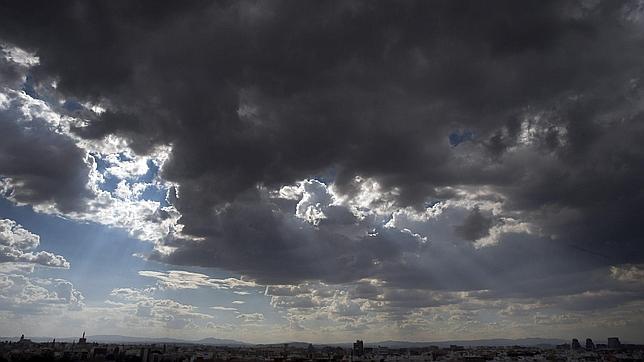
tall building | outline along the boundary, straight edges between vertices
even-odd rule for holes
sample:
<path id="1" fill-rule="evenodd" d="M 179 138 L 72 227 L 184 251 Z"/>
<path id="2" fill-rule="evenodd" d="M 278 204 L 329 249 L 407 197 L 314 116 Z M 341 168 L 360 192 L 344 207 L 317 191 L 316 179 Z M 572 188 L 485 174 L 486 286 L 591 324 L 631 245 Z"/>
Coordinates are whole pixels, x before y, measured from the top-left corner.
<path id="1" fill-rule="evenodd" d="M 149 348 L 142 348 L 141 351 L 141 361 L 144 362 L 148 362 L 149 358 L 149 354 L 150 350 Z"/>
<path id="2" fill-rule="evenodd" d="M 573 338 L 571 344 L 571 349 L 573 350 L 577 350 L 581 349 L 581 346 L 578 340 L 579 339 Z"/>
<path id="3" fill-rule="evenodd" d="M 593 339 L 588 338 L 586 339 L 585 348 L 588 350 L 593 350 L 595 349 L 595 345 L 592 340 Z"/>
<path id="4" fill-rule="evenodd" d="M 615 349 L 619 349 L 621 346 L 621 344 L 618 337 L 612 337 L 608 338 L 608 348 Z"/>
<path id="5" fill-rule="evenodd" d="M 17 343 L 24 345 L 32 343 L 33 342 L 29 339 L 26 339 L 24 336 L 24 334 L 22 334 L 19 341 Z"/>
<path id="6" fill-rule="evenodd" d="M 356 356 L 362 356 L 364 352 L 364 345 L 362 340 L 356 340 L 356 341 L 353 345 L 353 355 Z"/>

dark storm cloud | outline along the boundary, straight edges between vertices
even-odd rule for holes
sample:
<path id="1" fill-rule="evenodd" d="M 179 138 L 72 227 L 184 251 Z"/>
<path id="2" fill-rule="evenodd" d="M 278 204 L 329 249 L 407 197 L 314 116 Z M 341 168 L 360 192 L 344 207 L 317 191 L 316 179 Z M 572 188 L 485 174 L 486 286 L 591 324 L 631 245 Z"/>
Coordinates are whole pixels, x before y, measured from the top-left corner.
<path id="1" fill-rule="evenodd" d="M 4 196 L 19 203 L 44 206 L 52 206 L 63 212 L 83 210 L 92 193 L 87 187 L 89 167 L 85 162 L 85 154 L 69 137 L 53 132 L 48 122 L 41 118 L 27 119 L 20 108 L 24 106 L 18 98 L 7 99 L 7 108 L 0 110 L 0 179 L 4 187 Z"/>
<path id="2" fill-rule="evenodd" d="M 22 67 L 14 62 L 6 59 L 7 55 L 6 49 L 0 43 L 0 79 L 3 85 L 9 87 L 13 88 L 20 87 L 24 83 L 25 73 L 24 67 Z"/>
<path id="3" fill-rule="evenodd" d="M 465 218 L 463 224 L 455 227 L 456 234 L 466 240 L 474 241 L 489 235 L 489 229 L 493 226 L 493 222 L 492 218 L 481 213 L 480 208 L 476 207 L 471 210 L 469 215 Z"/>
<path id="4" fill-rule="evenodd" d="M 112 132 L 131 138 L 136 149 L 143 151 L 157 143 L 173 143 L 175 150 L 165 175 L 173 181 L 188 182 L 203 177 L 216 182 L 211 197 L 228 199 L 257 183 L 277 184 L 304 177 L 333 165 L 338 166 L 340 182 L 355 174 L 380 176 L 390 186 L 403 186 L 404 203 L 417 203 L 435 184 L 450 183 L 455 175 L 445 175 L 446 139 L 450 128 L 461 124 L 487 132 L 509 111 L 597 84 L 631 59 L 618 60 L 603 54 L 625 44 L 604 39 L 620 28 L 615 18 L 621 8 L 603 5 L 595 8 L 543 2 L 485 4 L 446 2 L 360 3 L 218 2 L 209 6 L 191 1 L 177 8 L 116 2 L 91 5 L 81 2 L 55 3 L 33 15 L 31 4 L 15 5 L 5 9 L 1 35 L 40 54 L 42 73 L 60 76 L 59 89 L 82 99 L 105 99 L 109 111 L 80 134 L 95 138 Z M 239 117 L 247 102 L 250 115 Z"/>
<path id="5" fill-rule="evenodd" d="M 181 213 L 185 233 L 202 239 L 167 240 L 177 251 L 159 258 L 172 263 L 223 266 L 266 281 L 316 279 L 343 281 L 374 275 L 403 284 L 412 281 L 428 287 L 481 289 L 500 285 L 484 275 L 500 276 L 521 270 L 522 261 L 536 257 L 543 262 L 514 275 L 507 285 L 540 275 L 644 260 L 640 226 L 644 176 L 643 119 L 641 114 L 642 34 L 637 7 L 629 2 L 524 1 L 282 2 L 188 2 L 172 3 L 115 1 L 90 3 L 80 1 L 35 3 L 26 1 L 0 5 L 0 38 L 36 52 L 42 61 L 34 71 L 34 80 L 58 79 L 58 90 L 74 98 L 102 103 L 108 111 L 76 132 L 89 139 L 114 134 L 127 138 L 136 152 L 146 153 L 155 145 L 172 144 L 172 153 L 162 172 L 164 178 L 179 185 L 179 198 L 172 201 Z M 350 241 L 327 225 L 299 225 L 274 203 L 252 196 L 257 185 L 273 187 L 331 172 L 340 193 L 355 194 L 354 176 L 373 177 L 387 190 L 395 190 L 396 205 L 422 207 L 426 201 L 455 197 L 436 188 L 461 185 L 489 187 L 504 195 L 504 208 L 534 223 L 546 240 L 535 243 L 507 242 L 478 251 L 471 245 L 435 247 L 431 266 L 421 259 L 425 251 L 421 244 L 383 239 Z M 476 210 L 456 229 L 463 239 L 474 240 L 488 235 L 493 221 Z M 566 257 L 550 258 L 564 249 L 574 256 L 574 263 L 566 263 Z M 450 134 L 468 134 L 457 143 L 450 142 Z M 463 260 L 462 268 L 456 269 L 448 260 Z M 452 271 L 446 281 L 433 273 Z M 490 273 L 477 274 L 473 265 Z M 446 253 L 453 259 L 434 257 Z"/>
<path id="6" fill-rule="evenodd" d="M 423 243 L 415 236 L 395 230 L 382 230 L 376 235 L 366 236 L 353 240 L 323 225 L 317 228 L 291 214 L 282 212 L 272 203 L 255 199 L 247 196 L 246 200 L 240 200 L 203 218 L 199 229 L 189 231 L 208 236 L 206 240 L 188 240 L 176 239 L 167 245 L 179 248 L 168 256 L 156 254 L 151 257 L 170 263 L 209 266 L 215 265 L 253 276 L 261 283 L 294 283 L 309 279 L 323 279 L 332 283 L 342 283 L 373 275 L 380 267 L 374 261 L 396 265 L 402 262 L 405 252 L 416 253 L 423 249 Z"/>

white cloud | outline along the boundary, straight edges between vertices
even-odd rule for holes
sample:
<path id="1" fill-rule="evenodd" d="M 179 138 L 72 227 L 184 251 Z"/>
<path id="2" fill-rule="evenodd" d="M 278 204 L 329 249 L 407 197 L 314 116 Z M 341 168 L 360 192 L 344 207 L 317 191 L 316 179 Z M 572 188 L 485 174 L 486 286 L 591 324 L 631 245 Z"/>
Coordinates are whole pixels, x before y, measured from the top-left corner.
<path id="1" fill-rule="evenodd" d="M 237 311 L 237 308 L 232 307 L 218 306 L 212 306 L 214 307 L 209 307 L 214 310 L 225 311 Z"/>
<path id="2" fill-rule="evenodd" d="M 126 229 L 133 236 L 143 240 L 158 240 L 173 232 L 180 232 L 181 226 L 176 223 L 180 216 L 172 206 L 162 207 L 160 202 L 155 200 L 145 200 L 141 198 L 144 191 L 155 187 L 160 193 L 169 186 L 157 179 L 147 182 L 137 182 L 138 178 L 149 171 L 148 163 L 152 162 L 161 167 L 170 153 L 170 147 L 157 147 L 147 156 L 137 156 L 129 148 L 124 140 L 114 136 L 109 136 L 101 140 L 84 140 L 70 130 L 85 120 L 61 114 L 54 99 L 49 102 L 31 97 L 23 92 L 4 88 L 1 94 L 1 109 L 11 113 L 11 117 L 19 126 L 32 127 L 36 120 L 45 126 L 39 132 L 55 134 L 59 143 L 64 139 L 68 148 L 78 147 L 80 152 L 85 152 L 85 160 L 73 160 L 86 169 L 73 171 L 87 174 L 87 185 L 78 185 L 78 193 L 84 193 L 80 203 L 64 212 L 51 200 L 30 202 L 36 212 L 61 215 L 71 219 L 94 222 L 108 226 Z M 22 190 L 25 185 L 21 180 L 7 177 L 0 180 L 0 189 L 7 198 L 20 205 L 25 204 L 12 196 L 18 190 Z M 116 177 L 117 186 L 114 191 L 106 191 L 101 188 L 108 177 Z M 98 160 L 107 165 L 104 169 L 98 170 Z M 53 92 L 50 97 L 60 96 Z"/>
<path id="3" fill-rule="evenodd" d="M 644 284 L 644 265 L 638 264 L 640 265 L 626 264 L 628 265 L 615 266 L 611 266 L 610 271 L 611 277 L 614 279 L 622 282 L 640 284 Z"/>
<path id="4" fill-rule="evenodd" d="M 0 43 L 0 47 L 4 55 L 5 59 L 16 63 L 26 67 L 37 65 L 40 63 L 39 57 L 20 48 L 2 43 Z"/>
<path id="5" fill-rule="evenodd" d="M 158 289 L 152 288 L 146 288 L 142 289 L 134 288 L 116 288 L 110 294 L 111 297 L 116 299 L 116 301 L 108 300 L 106 304 L 111 305 L 112 309 L 116 309 L 121 311 L 122 322 L 127 326 L 147 326 L 151 328 L 184 329 L 193 329 L 201 327 L 205 327 L 209 320 L 213 319 L 212 315 L 198 312 L 198 308 L 190 304 L 181 303 L 171 299 L 157 298 L 155 295 Z"/>
<path id="6" fill-rule="evenodd" d="M 529 223 L 520 221 L 510 217 L 501 217 L 499 222 L 489 229 L 489 235 L 475 241 L 475 246 L 479 248 L 498 244 L 500 238 L 506 234 L 513 233 L 532 234 L 534 227 Z"/>
<path id="7" fill-rule="evenodd" d="M 69 281 L 62 279 L 50 279 L 35 278 L 18 274 L 0 274 L 0 310 L 6 310 L 22 314 L 32 314 L 47 313 L 56 308 L 65 308 L 69 310 L 81 310 L 84 306 L 84 298 L 80 291 L 76 290 Z"/>
<path id="8" fill-rule="evenodd" d="M 235 278 L 227 278 L 223 279 L 211 278 L 208 276 L 203 274 L 184 271 L 171 270 L 167 272 L 147 271 L 139 271 L 138 275 L 157 279 L 163 288 L 176 289 L 195 289 L 199 287 L 209 287 L 217 289 L 252 288 L 258 286 L 253 282 Z"/>
<path id="9" fill-rule="evenodd" d="M 114 297 L 121 300 L 130 301 L 137 301 L 148 300 L 152 298 L 152 295 L 156 289 L 152 288 L 141 289 L 133 288 L 117 288 L 110 291 L 110 296 Z"/>
<path id="10" fill-rule="evenodd" d="M 235 317 L 239 319 L 244 323 L 259 323 L 263 321 L 264 321 L 264 315 L 261 313 L 248 313 L 246 314 L 240 314 Z"/>
<path id="11" fill-rule="evenodd" d="M 332 195 L 327 190 L 326 185 L 316 180 L 306 180 L 299 183 L 301 191 L 301 198 L 296 207 L 295 215 L 300 218 L 314 225 L 318 225 L 322 219 L 327 217 L 324 212 L 327 207 L 333 202 Z"/>
<path id="12" fill-rule="evenodd" d="M 39 246 L 40 242 L 39 236 L 28 231 L 14 221 L 9 219 L 0 219 L 0 264 L 8 262 L 29 263 L 51 267 L 69 268 L 70 264 L 63 256 L 54 254 L 46 251 L 33 251 Z"/>
<path id="13" fill-rule="evenodd" d="M 106 156 L 104 160 L 109 162 L 110 166 L 106 168 L 106 172 L 122 180 L 131 179 L 136 179 L 146 174 L 149 170 L 148 163 L 149 158 L 134 155 L 134 154 L 128 152 L 126 153 L 111 153 Z M 125 156 L 125 160 L 121 158 Z"/>

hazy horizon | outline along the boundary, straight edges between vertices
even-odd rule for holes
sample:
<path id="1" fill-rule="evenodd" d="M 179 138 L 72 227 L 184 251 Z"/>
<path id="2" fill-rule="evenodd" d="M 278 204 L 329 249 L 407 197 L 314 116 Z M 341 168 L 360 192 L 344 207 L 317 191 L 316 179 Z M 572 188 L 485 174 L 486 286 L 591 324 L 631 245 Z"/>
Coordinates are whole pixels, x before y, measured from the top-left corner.
<path id="1" fill-rule="evenodd" d="M 92 335 L 86 334 L 87 343 L 95 342 L 120 341 L 118 342 L 137 341 L 153 341 L 173 340 L 191 343 L 197 343 L 205 340 L 226 341 L 235 342 L 241 344 L 253 345 L 288 344 L 311 343 L 315 345 L 351 345 L 356 340 L 338 341 L 332 341 L 320 343 L 303 340 L 279 340 L 268 342 L 255 343 L 242 340 L 232 339 L 225 339 L 213 337 L 207 337 L 194 339 L 184 338 L 141 336 L 111 335 Z M 419 341 L 395 340 L 379 340 L 375 341 L 363 340 L 365 345 L 375 345 L 379 343 L 408 344 L 431 344 L 429 343 L 442 344 L 456 342 L 461 342 L 469 344 L 473 342 L 517 341 L 523 341 L 542 342 L 552 341 L 554 343 L 569 343 L 570 341 L 566 339 L 541 337 L 528 337 L 515 339 L 501 338 L 477 339 L 465 340 L 439 340 L 433 341 L 429 340 Z M 80 336 L 25 336 L 0 336 L 0 340 L 5 339 L 19 340 L 20 338 L 31 339 L 35 342 L 39 343 L 41 339 L 51 342 L 54 338 L 57 342 L 64 342 L 77 341 Z M 602 340 L 598 340 L 594 343 L 602 343 Z M 620 341 L 623 343 L 630 343 L 630 341 Z"/>

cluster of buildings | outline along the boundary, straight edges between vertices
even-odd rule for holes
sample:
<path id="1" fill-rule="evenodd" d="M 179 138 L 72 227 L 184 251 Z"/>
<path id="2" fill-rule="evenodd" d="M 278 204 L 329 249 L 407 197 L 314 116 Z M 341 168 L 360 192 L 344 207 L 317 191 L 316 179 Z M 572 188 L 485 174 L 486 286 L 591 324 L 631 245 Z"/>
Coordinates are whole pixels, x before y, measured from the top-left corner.
<path id="1" fill-rule="evenodd" d="M 357 340 L 352 347 L 346 348 L 335 346 L 317 346 L 301 343 L 270 345 L 226 346 L 213 346 L 193 344 L 113 344 L 88 343 L 84 335 L 76 342 L 57 342 L 35 343 L 22 336 L 18 342 L 0 341 L 0 362 L 9 361 L 136 361 L 144 362 L 185 361 L 271 361 L 275 362 L 332 361 L 357 362 L 362 361 L 388 362 L 401 361 L 589 361 L 644 361 L 644 345 L 622 345 L 617 338 L 610 338 L 607 344 L 595 344 L 589 338 L 583 347 L 576 338 L 569 344 L 547 347 L 466 347 L 454 345 L 447 347 L 432 346 L 413 348 L 392 348 L 376 346 L 366 347 L 363 341 Z"/>
<path id="2" fill-rule="evenodd" d="M 374 361 L 378 362 L 393 361 L 644 361 L 644 345 L 621 344 L 618 337 L 610 337 L 605 344 L 595 344 L 590 338 L 586 339 L 585 347 L 581 345 L 577 339 L 573 339 L 571 343 L 555 346 L 540 346 L 536 347 L 514 346 L 492 347 L 488 346 L 466 347 L 455 345 L 441 348 L 436 346 L 413 348 L 394 349 L 381 347 L 365 347 L 363 340 L 358 340 L 354 343 L 350 355 L 350 361 Z"/>
<path id="3" fill-rule="evenodd" d="M 595 345 L 592 340 L 593 339 L 587 338 L 583 348 L 581 344 L 577 338 L 573 338 L 570 345 L 566 344 L 556 346 L 560 349 L 565 349 L 580 350 L 584 349 L 588 351 L 592 351 L 597 349 L 602 350 L 609 349 L 613 350 L 617 350 L 622 349 L 622 345 L 618 337 L 611 337 L 607 339 L 607 344 L 599 344 Z"/>

